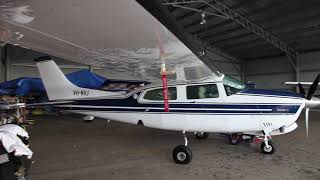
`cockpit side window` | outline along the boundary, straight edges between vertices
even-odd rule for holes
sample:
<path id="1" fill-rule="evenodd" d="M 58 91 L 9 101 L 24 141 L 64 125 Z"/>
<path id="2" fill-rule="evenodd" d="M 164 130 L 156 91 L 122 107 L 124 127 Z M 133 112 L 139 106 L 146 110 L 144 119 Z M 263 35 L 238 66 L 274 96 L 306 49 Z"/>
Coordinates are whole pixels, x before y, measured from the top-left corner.
<path id="1" fill-rule="evenodd" d="M 155 89 L 147 91 L 144 96 L 143 99 L 150 100 L 154 100 L 158 101 L 163 100 L 163 89 L 161 88 L 157 88 L 159 89 Z M 169 87 L 168 90 L 168 99 L 171 100 L 176 100 L 177 98 L 177 91 L 176 87 Z"/>
<path id="2" fill-rule="evenodd" d="M 197 99 L 214 98 L 218 98 L 219 96 L 219 94 L 218 89 L 216 84 L 208 84 L 206 85 L 201 85 L 187 86 L 186 90 L 187 92 L 187 99 Z"/>

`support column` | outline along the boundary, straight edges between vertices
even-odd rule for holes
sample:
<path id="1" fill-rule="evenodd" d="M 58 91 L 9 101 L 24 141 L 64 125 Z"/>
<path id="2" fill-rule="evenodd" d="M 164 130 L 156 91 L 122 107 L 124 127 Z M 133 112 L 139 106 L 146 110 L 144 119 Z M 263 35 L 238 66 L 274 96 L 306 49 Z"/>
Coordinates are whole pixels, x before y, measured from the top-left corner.
<path id="1" fill-rule="evenodd" d="M 2 60 L 2 46 L 0 46 L 0 83 L 4 81 L 4 73 L 2 73 L 6 70 L 4 70 L 4 66 Z"/>
<path id="2" fill-rule="evenodd" d="M 297 58 L 295 59 L 296 63 L 295 74 L 296 72 L 295 77 L 295 81 L 300 82 L 300 59 L 299 55 L 295 57 Z M 299 89 L 297 85 L 296 90 L 296 92 L 299 93 Z"/>
<path id="3" fill-rule="evenodd" d="M 244 62 L 241 62 L 240 67 L 241 65 L 241 75 L 240 73 L 241 77 L 241 81 L 245 83 L 246 83 L 245 80 L 245 75 Z"/>
<path id="4" fill-rule="evenodd" d="M 5 47 L 4 46 L 0 46 L 0 82 L 4 82 L 6 79 L 6 57 L 5 57 L 6 55 L 4 49 L 5 51 Z"/>
<path id="5" fill-rule="evenodd" d="M 90 64 L 89 66 L 89 71 L 92 72 L 93 72 L 93 68 Z"/>
<path id="6" fill-rule="evenodd" d="M 5 64 L 4 62 L 5 66 L 5 81 L 7 81 L 11 80 L 12 76 L 11 75 L 12 68 L 11 65 L 10 50 L 9 52 L 10 47 L 7 45 L 2 48 L 4 48 L 3 51 L 4 56 L 3 57 Z"/>

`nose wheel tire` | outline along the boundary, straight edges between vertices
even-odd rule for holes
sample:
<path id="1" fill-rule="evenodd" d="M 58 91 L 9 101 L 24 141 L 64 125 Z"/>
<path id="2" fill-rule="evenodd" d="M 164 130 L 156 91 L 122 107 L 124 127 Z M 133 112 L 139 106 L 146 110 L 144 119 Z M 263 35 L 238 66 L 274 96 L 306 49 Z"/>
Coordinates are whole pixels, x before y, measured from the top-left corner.
<path id="1" fill-rule="evenodd" d="M 268 141 L 268 143 L 269 147 L 266 146 L 265 142 L 262 142 L 261 145 L 261 152 L 264 154 L 274 154 L 274 153 L 276 149 L 275 145 L 272 141 Z"/>
<path id="2" fill-rule="evenodd" d="M 191 149 L 187 146 L 181 145 L 179 145 L 175 147 L 172 154 L 173 156 L 174 161 L 178 164 L 187 164 L 191 162 L 192 158 L 192 153 Z"/>
<path id="3" fill-rule="evenodd" d="M 207 139 L 209 135 L 209 133 L 207 132 L 196 132 L 195 135 L 196 138 L 199 139 Z"/>

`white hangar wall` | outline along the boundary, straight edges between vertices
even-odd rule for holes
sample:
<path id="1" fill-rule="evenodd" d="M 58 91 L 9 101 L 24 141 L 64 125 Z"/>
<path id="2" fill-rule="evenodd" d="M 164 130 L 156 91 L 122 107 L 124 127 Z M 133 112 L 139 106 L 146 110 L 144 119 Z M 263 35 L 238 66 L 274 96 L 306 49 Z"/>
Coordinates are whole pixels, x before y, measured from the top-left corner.
<path id="1" fill-rule="evenodd" d="M 288 81 L 296 81 L 296 74 L 287 57 L 274 57 L 276 58 L 259 59 L 247 61 L 244 63 L 245 81 L 251 81 L 255 82 L 257 88 L 262 88 L 280 90 L 294 90 L 293 86 L 287 86 L 283 85 L 283 82 Z M 312 82 L 315 78 L 320 72 L 320 51 L 315 52 L 311 52 L 299 55 L 300 67 L 300 81 Z"/>

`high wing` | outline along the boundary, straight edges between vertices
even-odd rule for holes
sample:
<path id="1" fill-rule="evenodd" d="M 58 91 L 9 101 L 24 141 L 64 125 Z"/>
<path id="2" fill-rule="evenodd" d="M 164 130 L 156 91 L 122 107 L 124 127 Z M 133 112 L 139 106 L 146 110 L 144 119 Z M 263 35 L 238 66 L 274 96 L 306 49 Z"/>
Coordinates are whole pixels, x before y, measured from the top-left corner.
<path id="1" fill-rule="evenodd" d="M 156 33 L 160 34 L 166 56 L 165 57 L 166 64 L 169 70 L 178 71 L 185 67 L 198 76 L 194 77 L 187 77 L 186 80 L 191 80 L 205 78 L 212 75 L 212 71 L 184 44 L 136 1 L 132 0 L 93 0 L 89 1 L 85 0 L 71 1 L 73 0 L 60 0 L 56 1 L 46 0 L 17 0 L 13 1 L 5 0 L 0 2 L 0 41 L 6 42 L 45 53 L 55 56 L 81 63 L 103 68 L 122 77 L 150 80 L 156 80 L 160 77 L 159 72 L 160 67 L 159 56 L 160 56 Z M 196 67 L 191 70 L 190 67 Z"/>

